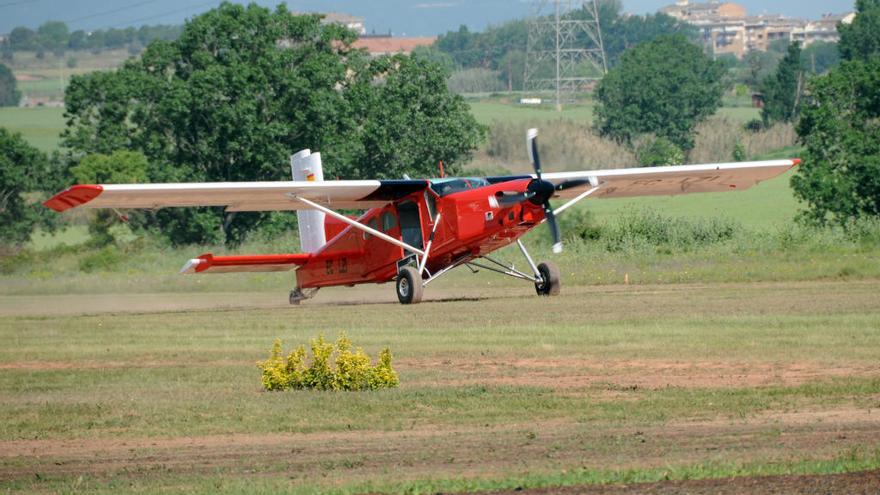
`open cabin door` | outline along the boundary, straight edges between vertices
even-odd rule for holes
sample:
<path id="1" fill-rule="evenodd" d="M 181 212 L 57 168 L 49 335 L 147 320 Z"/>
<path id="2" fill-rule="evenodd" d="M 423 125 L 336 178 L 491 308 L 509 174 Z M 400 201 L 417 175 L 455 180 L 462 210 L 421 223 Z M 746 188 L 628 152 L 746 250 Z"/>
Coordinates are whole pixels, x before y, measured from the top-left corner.
<path id="1" fill-rule="evenodd" d="M 424 249 L 422 228 L 421 227 L 420 214 L 418 204 L 412 201 L 406 201 L 397 205 L 397 209 L 401 231 L 402 241 L 418 249 Z"/>

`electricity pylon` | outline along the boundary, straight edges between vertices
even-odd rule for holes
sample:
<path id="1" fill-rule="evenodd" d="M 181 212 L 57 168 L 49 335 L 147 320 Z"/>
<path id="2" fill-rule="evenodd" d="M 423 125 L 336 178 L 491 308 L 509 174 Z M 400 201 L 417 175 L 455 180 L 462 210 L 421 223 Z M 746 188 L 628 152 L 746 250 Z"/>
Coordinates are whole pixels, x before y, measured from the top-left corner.
<path id="1" fill-rule="evenodd" d="M 563 94 L 584 91 L 589 82 L 600 79 L 607 71 L 607 66 L 596 0 L 536 0 L 533 5 L 528 25 L 528 39 L 525 75 L 525 90 L 538 92 L 555 91 L 557 109 L 561 109 Z"/>

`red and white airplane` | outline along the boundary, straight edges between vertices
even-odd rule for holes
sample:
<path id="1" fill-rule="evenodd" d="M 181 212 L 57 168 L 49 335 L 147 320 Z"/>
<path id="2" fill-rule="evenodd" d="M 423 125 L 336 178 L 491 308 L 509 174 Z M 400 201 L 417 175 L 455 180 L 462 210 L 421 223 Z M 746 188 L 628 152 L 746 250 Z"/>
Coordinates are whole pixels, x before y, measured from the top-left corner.
<path id="1" fill-rule="evenodd" d="M 535 174 L 515 176 L 388 180 L 323 180 L 320 154 L 305 150 L 290 158 L 294 181 L 265 182 L 75 185 L 47 200 L 44 205 L 60 212 L 76 207 L 117 209 L 210 206 L 223 206 L 229 211 L 298 210 L 302 253 L 243 256 L 215 256 L 207 253 L 188 261 L 180 272 L 189 274 L 296 270 L 296 286 L 289 296 L 292 305 L 309 298 L 322 287 L 396 281 L 397 297 L 402 304 L 420 303 L 424 288 L 455 267 L 482 268 L 533 283 L 539 295 L 556 295 L 560 289 L 560 272 L 553 262 L 536 263 L 518 238 L 545 221 L 553 238 L 553 252 L 560 252 L 562 245 L 556 216 L 585 198 L 608 198 L 742 190 L 783 173 L 799 163 L 797 159 L 751 162 L 550 173 L 542 173 L 536 142 L 537 130 L 530 129 L 527 136 L 528 150 Z M 491 252 L 516 242 L 528 265 L 530 274 L 490 258 Z M 367 210 L 358 218 L 344 216 L 333 209 Z M 554 209 L 549 200 L 556 198 L 568 201 Z"/>

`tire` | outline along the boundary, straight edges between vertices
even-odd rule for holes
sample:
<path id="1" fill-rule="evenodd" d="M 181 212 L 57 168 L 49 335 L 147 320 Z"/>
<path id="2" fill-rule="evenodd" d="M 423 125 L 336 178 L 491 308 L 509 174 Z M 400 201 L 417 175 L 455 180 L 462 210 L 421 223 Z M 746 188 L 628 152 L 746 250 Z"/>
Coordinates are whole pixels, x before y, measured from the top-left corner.
<path id="1" fill-rule="evenodd" d="M 396 285 L 396 291 L 400 304 L 416 304 L 421 301 L 423 292 L 422 279 L 416 268 L 408 266 L 401 269 L 398 275 Z"/>
<path id="2" fill-rule="evenodd" d="M 535 287 L 537 294 L 541 296 L 554 296 L 559 294 L 561 289 L 560 276 L 560 271 L 556 264 L 549 262 L 545 262 L 538 265 L 538 270 L 541 275 L 542 282 L 536 282 Z"/>

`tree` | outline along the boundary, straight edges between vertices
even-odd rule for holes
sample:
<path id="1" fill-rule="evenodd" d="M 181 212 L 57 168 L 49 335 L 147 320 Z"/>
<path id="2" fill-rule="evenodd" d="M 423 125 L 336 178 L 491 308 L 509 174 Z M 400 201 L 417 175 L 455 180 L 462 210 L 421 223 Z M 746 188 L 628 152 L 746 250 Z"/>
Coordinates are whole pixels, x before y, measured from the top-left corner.
<path id="1" fill-rule="evenodd" d="M 21 95 L 17 88 L 17 83 L 13 73 L 6 65 L 0 63 L 0 107 L 13 106 L 17 106 L 20 100 Z"/>
<path id="2" fill-rule="evenodd" d="M 20 26 L 15 28 L 10 32 L 9 39 L 10 45 L 12 49 L 17 51 L 24 50 L 35 50 L 37 47 L 37 35 L 32 29 Z"/>
<path id="3" fill-rule="evenodd" d="M 0 244 L 7 247 L 19 247 L 28 241 L 35 227 L 42 221 L 49 221 L 48 209 L 25 195 L 35 192 L 53 188 L 56 182 L 51 179 L 49 163 L 45 155 L 31 146 L 18 134 L 14 134 L 0 126 Z"/>
<path id="4" fill-rule="evenodd" d="M 810 87 L 811 101 L 805 106 L 797 131 L 806 149 L 803 163 L 791 181 L 796 197 L 808 204 L 808 209 L 802 213 L 804 219 L 817 223 L 833 222 L 843 223 L 850 219 L 868 215 L 880 216 L 880 56 L 868 62 L 855 61 L 845 62 L 827 75 L 811 80 Z"/>
<path id="5" fill-rule="evenodd" d="M 425 59 L 400 56 L 369 60 L 364 52 L 350 48 L 357 35 L 337 24 L 323 25 L 318 16 L 293 16 L 281 5 L 274 12 L 254 4 L 246 6 L 224 2 L 218 7 L 187 22 L 178 40 L 152 42 L 139 59 L 131 59 L 115 72 L 99 72 L 73 77 L 66 93 L 67 129 L 63 138 L 74 162 L 91 153 L 109 154 L 122 149 L 142 152 L 148 159 L 147 179 L 151 182 L 288 180 L 288 156 L 303 148 L 322 151 L 327 177 L 354 178 L 399 178 L 405 173 L 416 176 L 433 174 L 440 158 L 454 171 L 481 140 L 484 130 L 470 114 L 465 101 L 445 89 L 446 70 Z M 176 243 L 238 242 L 271 217 L 266 213 L 228 213 L 219 208 L 167 209 L 145 215 L 141 226 L 156 227 Z"/>
<path id="6" fill-rule="evenodd" d="M 873 56 L 880 54 L 880 0 L 856 0 L 857 15 L 851 24 L 847 25 L 842 23 L 837 26 L 840 34 L 839 48 L 842 58 L 846 60 L 858 60 L 867 61 Z"/>
<path id="7" fill-rule="evenodd" d="M 801 61 L 801 51 L 799 43 L 793 43 L 788 46 L 787 54 L 780 62 L 774 75 L 765 79 L 762 85 L 762 89 L 765 104 L 762 110 L 762 120 L 767 127 L 775 122 L 792 122 L 798 117 L 800 113 L 805 82 L 805 76 Z"/>
<path id="8" fill-rule="evenodd" d="M 70 170 L 73 177 L 78 183 L 89 184 L 138 183 L 146 182 L 148 165 L 146 157 L 140 152 L 118 150 L 109 155 L 101 154 L 90 154 L 82 158 L 77 165 L 73 166 Z M 93 242 L 98 245 L 104 245 L 112 243 L 114 239 L 110 229 L 116 222 L 116 212 L 105 210 L 97 210 L 90 223 L 89 230 Z"/>
<path id="9" fill-rule="evenodd" d="M 596 89 L 596 127 L 600 134 L 630 144 L 638 136 L 651 133 L 667 139 L 686 152 L 693 148 L 693 130 L 697 124 L 715 112 L 720 106 L 724 86 L 722 79 L 724 72 L 723 65 L 708 58 L 701 49 L 681 34 L 661 37 L 635 47 L 624 54 L 619 65 L 610 71 Z"/>
<path id="10" fill-rule="evenodd" d="M 41 48 L 55 52 L 57 54 L 62 54 L 67 47 L 69 42 L 70 34 L 66 24 L 58 21 L 47 21 L 39 27 L 37 31 L 38 43 Z"/>
<path id="11" fill-rule="evenodd" d="M 841 59 L 838 47 L 836 43 L 824 42 L 814 42 L 802 50 L 801 55 L 801 63 L 803 68 L 812 74 L 817 75 L 823 74 L 836 67 L 840 64 Z"/>

